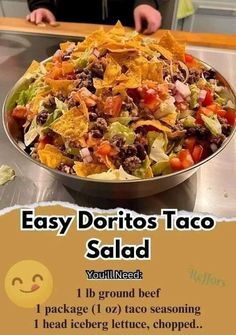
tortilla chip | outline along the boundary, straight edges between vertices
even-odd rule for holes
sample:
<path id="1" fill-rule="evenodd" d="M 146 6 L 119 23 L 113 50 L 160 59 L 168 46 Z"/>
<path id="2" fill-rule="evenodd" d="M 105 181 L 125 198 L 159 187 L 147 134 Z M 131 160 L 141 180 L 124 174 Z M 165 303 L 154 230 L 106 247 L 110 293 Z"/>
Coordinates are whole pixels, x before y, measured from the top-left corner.
<path id="1" fill-rule="evenodd" d="M 173 55 L 173 58 L 179 60 L 184 61 L 185 57 L 185 46 L 178 43 L 171 33 L 168 30 L 167 32 L 163 34 L 159 42 L 159 45 L 170 51 Z"/>
<path id="2" fill-rule="evenodd" d="M 96 47 L 100 45 L 106 41 L 107 39 L 107 35 L 104 30 L 105 29 L 101 28 L 88 35 L 86 38 L 83 42 L 79 42 L 76 47 L 74 51 L 73 50 L 73 55 L 78 51 L 84 51 L 89 48 Z"/>
<path id="3" fill-rule="evenodd" d="M 77 108 L 75 107 L 66 112 L 59 118 L 51 124 L 50 128 L 55 132 L 62 136 L 64 138 L 68 139 L 77 143 L 79 143 L 81 139 L 88 131 L 88 118 L 85 114 L 86 106 L 84 103 L 80 103 L 82 104 Z"/>
<path id="4" fill-rule="evenodd" d="M 63 156 L 62 152 L 55 147 L 55 146 L 49 144 L 45 144 L 47 145 L 42 149 L 38 150 L 39 159 L 41 163 L 49 167 L 50 168 L 56 169 L 61 163 L 69 164 L 70 165 L 73 161 L 70 159 L 64 156 Z"/>
<path id="5" fill-rule="evenodd" d="M 58 91 L 67 93 L 72 91 L 74 87 L 74 80 L 57 80 L 49 78 L 46 78 L 45 80 L 47 84 L 51 87 L 52 91 L 58 93 Z"/>
<path id="6" fill-rule="evenodd" d="M 173 60 L 173 53 L 172 55 L 171 51 L 168 50 L 162 46 L 157 44 L 153 44 L 149 46 L 151 47 L 150 48 L 154 51 L 155 51 L 159 52 L 162 56 L 168 60 Z"/>
<path id="7" fill-rule="evenodd" d="M 177 116 L 177 112 L 173 112 L 175 113 L 171 113 L 161 118 L 160 117 L 160 121 L 164 122 L 169 125 L 173 127 L 176 123 Z"/>
<path id="8" fill-rule="evenodd" d="M 39 70 L 40 66 L 40 63 L 34 60 L 33 60 L 31 64 L 28 68 L 24 74 L 24 76 L 28 74 L 32 74 Z"/>
<path id="9" fill-rule="evenodd" d="M 88 175 L 100 173 L 107 171 L 108 169 L 104 164 L 96 163 L 88 163 L 80 162 L 76 161 L 73 167 L 74 171 L 75 171 L 77 176 L 83 177 L 87 177 Z"/>
<path id="10" fill-rule="evenodd" d="M 147 126 L 151 126 L 161 131 L 166 132 L 171 132 L 171 129 L 163 125 L 162 124 L 159 120 L 140 120 L 136 122 L 132 125 L 133 130 L 134 129 L 137 129 L 138 127 Z"/>
<path id="11" fill-rule="evenodd" d="M 126 32 L 124 27 L 123 26 L 120 21 L 117 21 L 116 25 L 108 32 L 109 35 L 113 35 L 124 36 Z"/>
<path id="12" fill-rule="evenodd" d="M 103 80 L 96 78 L 93 79 L 94 88 L 99 89 L 111 87 L 115 84 L 117 77 L 119 77 L 121 74 L 121 66 L 110 56 L 108 56 L 107 59 L 107 64 L 106 69 L 104 74 L 104 78 Z"/>
<path id="13" fill-rule="evenodd" d="M 60 43 L 60 49 L 65 52 L 69 49 L 72 49 L 75 44 L 74 42 L 66 41 L 68 42 Z"/>

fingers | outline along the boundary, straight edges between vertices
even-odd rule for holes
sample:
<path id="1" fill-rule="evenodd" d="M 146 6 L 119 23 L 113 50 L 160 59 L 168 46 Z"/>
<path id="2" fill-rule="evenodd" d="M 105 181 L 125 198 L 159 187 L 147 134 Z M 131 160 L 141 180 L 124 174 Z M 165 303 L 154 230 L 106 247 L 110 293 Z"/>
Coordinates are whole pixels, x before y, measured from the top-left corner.
<path id="1" fill-rule="evenodd" d="M 26 20 L 32 23 L 34 23 L 38 25 L 44 22 L 48 23 L 53 26 L 56 25 L 56 21 L 55 17 L 52 12 L 46 9 L 40 8 L 35 10 L 26 16 Z"/>
<path id="2" fill-rule="evenodd" d="M 51 25 L 55 25 L 56 24 L 55 20 L 56 21 L 55 17 L 52 12 L 48 11 L 47 12 L 47 23 L 48 21 Z"/>
<path id="3" fill-rule="evenodd" d="M 151 34 L 153 33 L 160 28 L 161 22 L 157 20 L 153 21 L 149 21 L 148 24 L 147 28 L 143 31 L 143 34 Z"/>
<path id="4" fill-rule="evenodd" d="M 38 24 L 42 22 L 43 17 L 43 13 L 41 11 L 37 11 L 35 15 L 35 23 Z"/>
<path id="5" fill-rule="evenodd" d="M 134 17 L 135 25 L 135 29 L 137 32 L 141 32 L 142 28 L 142 17 L 139 11 L 134 11 Z"/>

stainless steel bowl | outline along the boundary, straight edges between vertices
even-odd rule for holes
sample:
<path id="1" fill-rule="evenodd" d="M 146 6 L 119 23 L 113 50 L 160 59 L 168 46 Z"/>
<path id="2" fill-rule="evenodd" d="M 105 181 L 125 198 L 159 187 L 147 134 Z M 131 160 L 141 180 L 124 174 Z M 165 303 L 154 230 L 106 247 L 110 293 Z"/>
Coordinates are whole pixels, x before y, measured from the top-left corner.
<path id="1" fill-rule="evenodd" d="M 56 178 L 60 180 L 65 185 L 77 191 L 96 197 L 111 199 L 125 199 L 146 197 L 155 194 L 162 192 L 175 186 L 183 182 L 196 172 L 196 171 L 201 165 L 205 164 L 221 152 L 231 140 L 234 135 L 236 127 L 234 127 L 233 131 L 229 137 L 224 142 L 220 148 L 214 153 L 202 161 L 187 169 L 167 175 L 146 179 L 122 181 L 96 180 L 69 175 L 53 169 L 49 168 L 30 157 L 19 145 L 19 139 L 20 133 L 17 125 L 10 113 L 10 101 L 19 87 L 28 83 L 21 79 L 20 79 L 8 94 L 4 102 L 2 114 L 4 129 L 9 139 L 14 146 L 21 154 L 25 156 L 27 164 L 27 159 L 45 169 Z M 233 90 L 227 81 L 216 71 L 218 77 L 229 91 L 234 105 L 236 102 L 236 96 Z M 202 62 L 206 68 L 211 68 L 207 63 Z"/>

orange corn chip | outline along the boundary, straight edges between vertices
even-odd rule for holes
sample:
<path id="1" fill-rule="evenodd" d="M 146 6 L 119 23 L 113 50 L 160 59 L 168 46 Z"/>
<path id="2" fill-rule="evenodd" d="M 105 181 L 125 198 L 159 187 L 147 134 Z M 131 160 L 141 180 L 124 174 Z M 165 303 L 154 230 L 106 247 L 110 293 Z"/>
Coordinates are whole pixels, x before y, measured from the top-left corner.
<path id="1" fill-rule="evenodd" d="M 168 31 L 164 34 L 163 34 L 159 42 L 159 45 L 167 49 L 173 54 L 173 58 L 179 60 L 184 61 L 185 57 L 185 46 L 178 43 L 174 38 L 172 34 Z"/>
<path id="2" fill-rule="evenodd" d="M 177 114 L 176 112 L 172 113 L 171 113 L 161 118 L 160 117 L 160 121 L 164 122 L 169 125 L 172 126 L 174 126 L 176 124 Z"/>
<path id="3" fill-rule="evenodd" d="M 146 126 L 151 126 L 161 131 L 166 132 L 171 132 L 171 129 L 165 126 L 158 120 L 140 120 L 138 121 L 132 125 L 132 128 L 135 129 L 139 127 Z"/>
<path id="4" fill-rule="evenodd" d="M 50 128 L 55 132 L 61 135 L 61 136 L 77 143 L 79 143 L 82 136 L 83 137 L 88 131 L 88 119 L 87 115 L 84 114 L 86 109 L 86 105 L 84 103 L 80 103 L 82 104 L 77 108 L 75 107 L 66 112 L 59 118 L 51 124 Z"/>
<path id="5" fill-rule="evenodd" d="M 88 175 L 100 173 L 105 172 L 108 170 L 106 166 L 104 164 L 96 163 L 90 163 L 78 162 L 76 161 L 73 167 L 74 171 L 76 172 L 77 176 L 83 177 L 87 177 Z"/>
<path id="6" fill-rule="evenodd" d="M 26 71 L 24 75 L 24 76 L 28 74 L 32 74 L 37 71 L 39 70 L 40 64 L 40 63 L 34 60 L 33 60 L 31 64 L 27 70 Z"/>
<path id="7" fill-rule="evenodd" d="M 44 149 L 38 150 L 39 159 L 42 164 L 44 164 L 50 168 L 56 169 L 61 163 L 63 163 L 71 165 L 72 162 L 74 162 L 70 159 L 64 156 L 63 155 L 60 150 L 59 150 L 54 146 L 49 144 L 45 144 L 47 145 L 43 148 Z"/>
<path id="8" fill-rule="evenodd" d="M 116 35 L 121 36 L 125 35 L 125 31 L 126 32 L 124 27 L 123 26 L 119 20 L 114 27 L 108 32 L 108 35 Z"/>
<path id="9" fill-rule="evenodd" d="M 74 86 L 74 81 L 72 80 L 55 80 L 50 78 L 46 78 L 45 80 L 46 82 L 51 88 L 53 92 L 57 92 L 60 91 L 65 92 L 69 92 L 73 90 Z"/>

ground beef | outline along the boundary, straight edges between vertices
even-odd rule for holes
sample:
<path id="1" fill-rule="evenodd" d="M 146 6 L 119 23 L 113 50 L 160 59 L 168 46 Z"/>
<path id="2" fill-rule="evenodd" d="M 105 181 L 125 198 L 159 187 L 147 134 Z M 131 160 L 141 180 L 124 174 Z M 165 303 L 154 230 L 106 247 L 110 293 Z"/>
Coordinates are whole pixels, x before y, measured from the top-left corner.
<path id="1" fill-rule="evenodd" d="M 63 163 L 62 162 L 58 168 L 58 170 L 67 174 L 75 174 L 74 170 L 72 169 L 74 168 L 66 164 Z"/>
<path id="2" fill-rule="evenodd" d="M 223 134 L 216 136 L 212 136 L 210 139 L 210 143 L 214 143 L 215 144 L 219 147 L 220 147 L 225 139 L 225 136 Z"/>
<path id="3" fill-rule="evenodd" d="M 197 125 L 194 127 L 187 128 L 186 136 L 188 137 L 191 136 L 196 136 L 197 139 L 201 140 L 206 139 L 210 136 L 210 132 L 205 126 L 201 125 Z"/>
<path id="4" fill-rule="evenodd" d="M 222 133 L 227 137 L 231 134 L 232 130 L 232 126 L 229 124 L 228 123 L 227 119 L 222 117 L 218 116 L 218 119 L 221 124 L 222 128 Z"/>
<path id="5" fill-rule="evenodd" d="M 102 63 L 98 61 L 96 61 L 92 63 L 90 67 L 90 70 L 93 76 L 93 77 L 97 77 L 98 78 L 103 79 L 104 73 L 104 68 Z"/>
<path id="6" fill-rule="evenodd" d="M 50 108 L 54 109 L 56 108 L 55 97 L 51 95 L 50 94 L 44 102 L 43 105 L 46 109 L 50 109 Z"/>
<path id="7" fill-rule="evenodd" d="M 95 87 L 93 85 L 93 76 L 91 71 L 87 69 L 83 69 L 85 70 L 76 74 L 76 79 L 80 80 L 79 81 L 78 85 L 77 83 L 77 88 L 80 89 L 83 87 L 86 87 L 90 92 L 95 93 Z"/>
<path id="8" fill-rule="evenodd" d="M 90 132 L 92 136 L 92 137 L 97 138 L 102 138 L 103 136 L 102 132 L 101 131 L 97 129 L 92 129 L 94 130 L 90 130 L 92 131 Z"/>
<path id="9" fill-rule="evenodd" d="M 101 131 L 101 132 L 105 132 L 106 131 L 108 126 L 106 120 L 103 118 L 99 117 L 98 119 L 97 117 L 96 123 L 95 121 L 94 128 L 95 128 Z"/>
<path id="10" fill-rule="evenodd" d="M 122 148 L 123 147 L 125 143 L 125 139 L 121 136 L 120 135 L 117 135 L 113 136 L 113 137 L 111 141 L 112 145 L 113 145 L 118 149 Z"/>
<path id="11" fill-rule="evenodd" d="M 139 144 L 136 145 L 137 152 L 137 156 L 141 161 L 145 160 L 147 153 L 144 146 L 145 145 Z"/>
<path id="12" fill-rule="evenodd" d="M 201 74 L 200 71 L 194 69 L 190 69 L 189 72 L 189 76 L 187 82 L 189 84 L 194 84 L 201 78 Z"/>
<path id="13" fill-rule="evenodd" d="M 123 167 L 127 172 L 131 174 L 133 172 L 138 168 L 139 168 L 141 164 L 141 160 L 137 157 L 136 156 L 132 156 L 127 158 L 126 158 L 123 163 Z"/>

